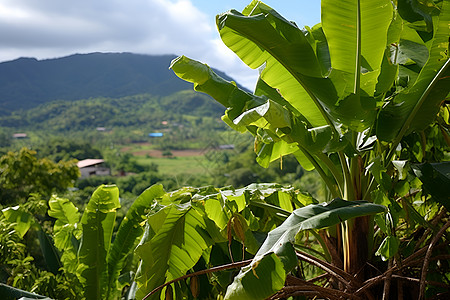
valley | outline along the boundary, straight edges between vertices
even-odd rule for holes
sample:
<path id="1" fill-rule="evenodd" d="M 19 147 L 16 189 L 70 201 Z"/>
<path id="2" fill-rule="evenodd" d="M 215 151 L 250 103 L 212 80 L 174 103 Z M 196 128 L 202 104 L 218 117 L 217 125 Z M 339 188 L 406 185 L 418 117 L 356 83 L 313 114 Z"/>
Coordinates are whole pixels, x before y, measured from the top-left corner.
<path id="1" fill-rule="evenodd" d="M 238 187 L 253 182 L 278 182 L 299 185 L 299 179 L 304 171 L 298 168 L 295 159 L 283 159 L 283 169 L 275 162 L 268 171 L 254 162 L 253 139 L 250 134 L 242 135 L 231 130 L 220 118 L 225 113 L 225 108 L 205 94 L 195 92 L 190 85 L 176 77 L 167 68 L 173 56 L 148 56 L 125 53 L 108 54 L 94 53 L 85 55 L 75 55 L 59 59 L 42 61 L 23 59 L 0 64 L 0 77 L 5 78 L 0 84 L 0 154 L 5 154 L 9 151 L 18 151 L 24 147 L 35 150 L 38 157 L 48 158 L 54 161 L 76 159 L 104 159 L 106 164 L 111 170 L 111 177 L 80 179 L 76 186 L 83 188 L 104 183 L 115 183 L 132 197 L 142 190 L 135 185 L 148 186 L 152 183 L 162 183 L 169 191 L 188 185 L 199 186 L 211 185 L 222 186 L 232 184 Z"/>

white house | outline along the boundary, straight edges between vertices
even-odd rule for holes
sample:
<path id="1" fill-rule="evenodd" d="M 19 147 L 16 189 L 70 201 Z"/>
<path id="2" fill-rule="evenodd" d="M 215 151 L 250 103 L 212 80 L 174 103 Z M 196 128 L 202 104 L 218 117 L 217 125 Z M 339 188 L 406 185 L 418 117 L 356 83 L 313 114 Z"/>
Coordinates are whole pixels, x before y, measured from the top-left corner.
<path id="1" fill-rule="evenodd" d="M 80 170 L 81 176 L 81 178 L 85 178 L 90 176 L 99 175 L 111 175 L 110 169 L 104 166 L 104 160 L 102 159 L 87 159 L 79 161 L 78 161 L 77 165 Z"/>

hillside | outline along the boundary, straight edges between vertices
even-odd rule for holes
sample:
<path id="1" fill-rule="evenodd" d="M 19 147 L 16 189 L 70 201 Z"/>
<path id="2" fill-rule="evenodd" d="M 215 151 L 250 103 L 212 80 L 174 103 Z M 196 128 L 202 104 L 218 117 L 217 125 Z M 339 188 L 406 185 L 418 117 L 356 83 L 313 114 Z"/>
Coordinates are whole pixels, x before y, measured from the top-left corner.
<path id="1" fill-rule="evenodd" d="M 41 130 L 49 132 L 55 132 L 80 131 L 86 129 L 94 129 L 98 127 L 135 127 L 159 124 L 163 121 L 171 120 L 173 121 L 187 115 L 197 117 L 211 117 L 218 118 L 223 114 L 224 108 L 215 101 L 211 100 L 209 96 L 190 90 L 183 90 L 167 96 L 157 96 L 145 94 L 115 98 L 107 98 L 103 97 L 86 99 L 74 101 L 60 100 L 42 104 L 27 110 L 13 112 L 12 114 L 0 116 L 0 126 L 17 130 Z"/>
<path id="2" fill-rule="evenodd" d="M 33 58 L 21 58 L 8 62 L 0 63 L 0 115 L 5 115 L 18 110 L 27 110 L 42 104 L 57 100 L 75 100 L 102 97 L 118 98 L 142 94 L 150 94 L 154 96 L 167 96 L 183 90 L 192 90 L 192 85 L 179 79 L 168 68 L 170 61 L 176 56 L 170 55 L 153 56 L 127 53 L 92 53 L 90 54 L 77 54 L 57 59 L 37 60 Z M 227 77 L 223 73 L 217 72 L 222 76 Z"/>

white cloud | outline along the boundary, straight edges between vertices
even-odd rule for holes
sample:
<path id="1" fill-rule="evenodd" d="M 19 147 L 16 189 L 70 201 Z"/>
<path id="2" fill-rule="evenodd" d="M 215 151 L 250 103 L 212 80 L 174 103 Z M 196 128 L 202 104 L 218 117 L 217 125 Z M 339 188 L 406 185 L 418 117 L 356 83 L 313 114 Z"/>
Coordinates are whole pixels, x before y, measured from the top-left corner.
<path id="1" fill-rule="evenodd" d="M 218 39 L 213 20 L 194 6 L 190 0 L 82 0 L 72 1 L 50 0 L 1 0 L 0 5 L 0 35 L 2 39 L 0 46 L 0 61 L 10 60 L 23 56 L 41 59 L 59 57 L 76 53 L 103 52 L 131 52 L 147 54 L 182 54 L 207 63 L 211 66 L 224 71 L 245 86 L 250 87 L 254 84 L 247 79 L 249 71 Z"/>
<path id="2" fill-rule="evenodd" d="M 251 90 L 253 90 L 257 80 L 258 76 L 258 70 L 253 70 L 244 64 L 237 56 L 237 55 L 224 45 L 220 38 L 216 38 L 210 41 L 211 45 L 211 51 L 205 54 L 204 58 L 204 62 L 217 69 L 225 72 L 234 79 L 238 83 L 246 87 Z"/>
<path id="3" fill-rule="evenodd" d="M 180 0 L 176 2 L 165 0 L 134 0 L 130 1 L 116 0 L 99 0 L 93 1 L 87 0 L 69 1 L 42 0 L 38 1 L 16 0 L 6 0 L 0 6 L 0 32 L 2 36 L 2 46 L 16 47 L 26 52 L 27 47 L 46 49 L 50 46 L 79 50 L 90 49 L 105 43 L 116 44 L 119 49 L 127 45 L 128 50 L 140 49 L 144 45 L 150 46 L 151 50 L 158 49 L 176 50 L 177 46 L 172 47 L 171 38 L 178 43 L 187 41 L 200 42 L 199 36 L 209 36 L 212 30 L 208 24 L 206 16 L 198 10 L 188 0 Z"/>

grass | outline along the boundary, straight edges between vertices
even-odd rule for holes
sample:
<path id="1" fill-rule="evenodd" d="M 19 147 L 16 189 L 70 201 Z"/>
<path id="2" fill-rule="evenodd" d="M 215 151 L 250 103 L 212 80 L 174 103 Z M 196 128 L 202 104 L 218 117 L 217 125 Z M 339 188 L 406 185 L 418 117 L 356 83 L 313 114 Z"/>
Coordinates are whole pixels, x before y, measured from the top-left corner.
<path id="1" fill-rule="evenodd" d="M 129 152 L 131 153 L 136 151 L 145 150 L 151 150 L 156 148 L 156 145 L 154 145 L 150 143 L 131 143 L 123 148 L 123 151 Z"/>
<path id="2" fill-rule="evenodd" d="M 169 158 L 161 157 L 163 158 L 140 156 L 136 156 L 138 163 L 144 165 L 149 165 L 152 163 L 158 164 L 158 172 L 162 174 L 174 175 L 181 174 L 194 174 L 203 173 L 207 172 L 210 165 L 210 162 L 203 156 L 188 156 Z"/>
<path id="3" fill-rule="evenodd" d="M 132 144 L 122 147 L 123 152 L 131 153 L 136 159 L 138 164 L 144 165 L 149 165 L 153 163 L 158 165 L 158 172 L 170 176 L 175 176 L 183 174 L 189 175 L 198 174 L 205 174 L 217 167 L 217 162 L 215 163 L 214 157 L 211 157 L 210 149 L 204 148 L 180 150 L 170 150 L 174 157 L 164 157 L 164 151 L 155 149 L 157 145 L 150 143 L 140 143 L 138 144 Z M 210 159 L 206 158 L 209 154 Z"/>

